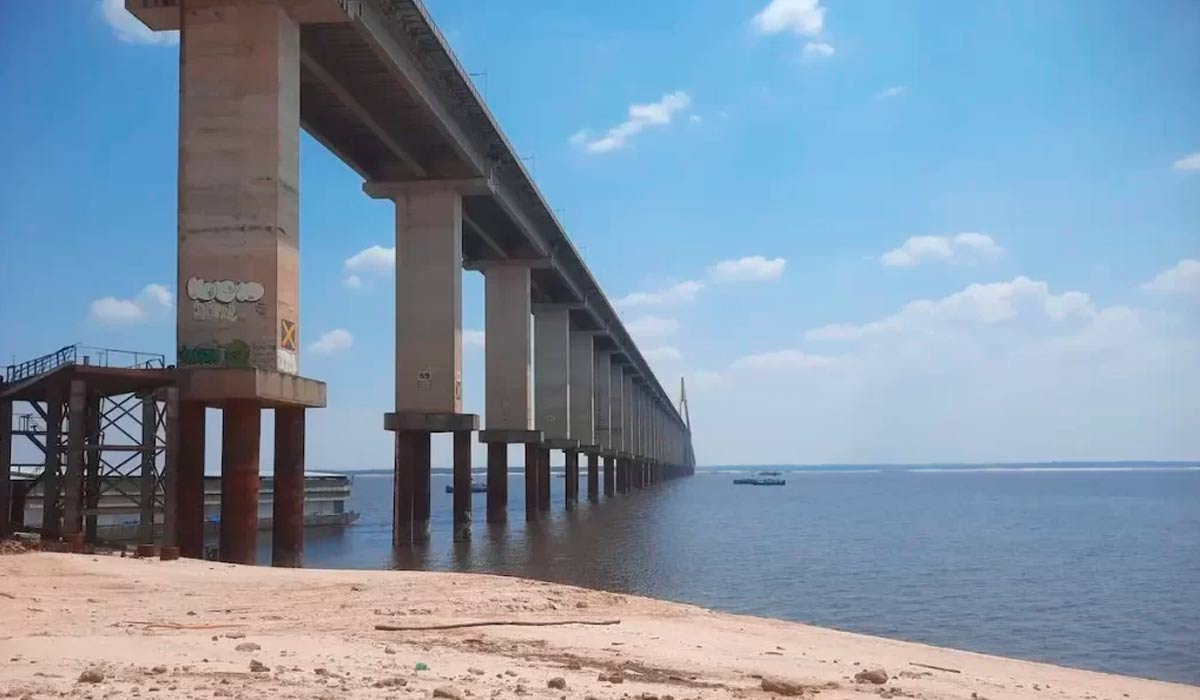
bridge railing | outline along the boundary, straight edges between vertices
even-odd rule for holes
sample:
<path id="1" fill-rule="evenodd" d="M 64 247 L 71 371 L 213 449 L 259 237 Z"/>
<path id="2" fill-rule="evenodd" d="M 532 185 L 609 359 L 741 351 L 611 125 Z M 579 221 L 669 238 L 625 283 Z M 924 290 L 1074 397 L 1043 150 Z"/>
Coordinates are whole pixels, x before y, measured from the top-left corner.
<path id="1" fill-rule="evenodd" d="M 154 353 L 87 346 L 78 343 L 61 348 L 54 352 L 18 364 L 6 365 L 5 382 L 10 383 L 32 378 L 66 364 L 80 364 L 110 367 L 145 369 L 161 368 L 165 367 L 165 356 L 160 353 Z"/>

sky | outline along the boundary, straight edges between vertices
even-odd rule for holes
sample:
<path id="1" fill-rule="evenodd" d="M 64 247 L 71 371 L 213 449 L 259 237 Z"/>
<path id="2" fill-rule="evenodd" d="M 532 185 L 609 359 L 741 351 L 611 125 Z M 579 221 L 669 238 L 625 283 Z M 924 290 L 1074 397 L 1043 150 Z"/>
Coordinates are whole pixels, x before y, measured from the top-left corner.
<path id="1" fill-rule="evenodd" d="M 1200 460 L 1200 53 L 1200 2 L 854 2 L 834 0 L 687 0 L 548 3 L 529 0 L 428 0 L 427 6 L 670 394 L 686 379 L 698 462 L 712 464 L 977 462 L 1072 460 Z M 76 343 L 174 354 L 178 38 L 145 30 L 113 0 L 63 0 L 51 3 L 0 2 L 0 355 L 7 364 Z M 393 208 L 363 195 L 360 178 L 306 135 L 301 144 L 301 374 L 329 383 L 329 407 L 308 413 L 308 468 L 387 468 L 392 437 L 381 429 L 393 382 Z M 483 414 L 483 277 L 464 274 L 464 410 Z M 218 464 L 219 415 L 210 415 L 208 463 Z M 448 466 L 448 437 L 433 444 L 436 466 Z M 264 471 L 270 471 L 270 412 L 264 422 Z"/>

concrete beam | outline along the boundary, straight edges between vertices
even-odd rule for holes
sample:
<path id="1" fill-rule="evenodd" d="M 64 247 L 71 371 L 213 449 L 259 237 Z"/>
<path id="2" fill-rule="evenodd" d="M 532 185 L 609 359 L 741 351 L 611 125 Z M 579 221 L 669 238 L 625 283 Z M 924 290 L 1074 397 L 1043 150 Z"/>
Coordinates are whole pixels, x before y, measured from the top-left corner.
<path id="1" fill-rule="evenodd" d="M 543 432 L 547 440 L 564 440 L 570 438 L 570 414 L 569 410 L 570 384 L 570 330 L 569 309 L 555 305 L 539 305 L 533 307 L 534 329 L 534 404 L 535 428 Z"/>

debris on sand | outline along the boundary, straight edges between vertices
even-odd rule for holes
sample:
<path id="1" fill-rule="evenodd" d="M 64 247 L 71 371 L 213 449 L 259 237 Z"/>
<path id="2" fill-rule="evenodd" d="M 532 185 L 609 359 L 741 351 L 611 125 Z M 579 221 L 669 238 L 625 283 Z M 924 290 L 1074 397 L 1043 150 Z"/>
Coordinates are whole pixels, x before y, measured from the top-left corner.
<path id="1" fill-rule="evenodd" d="M 251 660 L 249 666 L 249 670 L 253 673 L 265 673 L 270 671 L 270 668 L 260 662 L 256 660 Z"/>
<path id="2" fill-rule="evenodd" d="M 260 650 L 262 648 L 259 644 L 252 642 L 244 642 L 237 645 L 236 644 L 235 651 L 242 652 L 251 652 Z"/>
<path id="3" fill-rule="evenodd" d="M 882 684 L 886 683 L 889 677 L 887 673 L 882 668 L 875 668 L 861 671 L 855 674 L 854 678 L 856 682 L 863 683 Z"/>
<path id="4" fill-rule="evenodd" d="M 433 690 L 433 698 L 444 698 L 447 700 L 463 700 L 463 695 L 456 689 L 450 686 L 443 686 Z"/>
<path id="5" fill-rule="evenodd" d="M 561 690 L 565 689 L 567 685 L 565 679 L 561 677 L 553 677 L 546 683 L 549 688 Z"/>
<path id="6" fill-rule="evenodd" d="M 808 688 L 806 685 L 780 679 L 766 678 L 762 678 L 761 685 L 762 690 L 785 696 L 799 696 L 805 693 Z"/>
<path id="7" fill-rule="evenodd" d="M 78 678 L 78 681 L 84 683 L 99 683 L 103 681 L 105 676 L 102 670 L 98 668 L 90 668 L 83 671 Z"/>

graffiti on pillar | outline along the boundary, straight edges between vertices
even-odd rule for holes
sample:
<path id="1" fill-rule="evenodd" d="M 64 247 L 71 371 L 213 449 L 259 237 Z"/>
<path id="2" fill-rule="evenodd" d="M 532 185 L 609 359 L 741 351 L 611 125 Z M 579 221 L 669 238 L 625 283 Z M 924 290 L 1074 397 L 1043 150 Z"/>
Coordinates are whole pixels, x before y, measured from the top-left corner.
<path id="1" fill-rule="evenodd" d="M 297 356 L 295 352 L 279 348 L 276 353 L 276 369 L 280 372 L 290 374 L 296 374 L 298 370 Z"/>
<path id="2" fill-rule="evenodd" d="M 297 350 L 298 343 L 297 336 L 297 326 L 296 322 L 285 319 L 280 319 L 280 347 L 293 352 Z"/>
<path id="3" fill-rule="evenodd" d="M 192 302 L 192 316 L 194 320 L 230 322 L 235 322 L 239 318 L 236 304 L 254 303 L 256 311 L 261 314 L 266 309 L 259 303 L 265 293 L 264 286 L 258 282 L 226 280 L 207 280 L 197 277 L 192 277 L 187 281 L 186 288 L 187 296 Z"/>
<path id="4" fill-rule="evenodd" d="M 183 366 L 197 366 L 243 368 L 251 366 L 251 349 L 249 345 L 240 339 L 235 339 L 224 345 L 202 346 L 183 345 L 178 348 L 178 365 Z"/>

